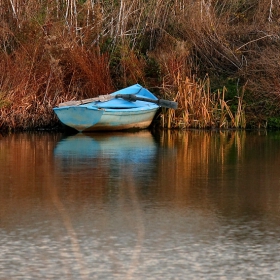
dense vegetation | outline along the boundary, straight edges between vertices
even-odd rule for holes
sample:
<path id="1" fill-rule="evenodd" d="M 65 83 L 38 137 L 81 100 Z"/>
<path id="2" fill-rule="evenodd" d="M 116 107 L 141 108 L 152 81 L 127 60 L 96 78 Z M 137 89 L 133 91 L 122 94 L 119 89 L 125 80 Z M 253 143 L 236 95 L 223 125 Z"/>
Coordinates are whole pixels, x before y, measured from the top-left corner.
<path id="1" fill-rule="evenodd" d="M 190 127 L 211 128 L 280 127 L 280 81 L 278 75 L 280 68 L 280 11 L 278 1 L 258 0 L 122 0 L 116 1 L 102 0 L 0 0 L 0 129 L 25 129 L 54 126 L 57 122 L 51 108 L 65 100 L 85 98 L 107 93 L 138 82 L 163 98 L 174 100 L 179 103 L 179 110 L 170 110 L 161 112 L 160 124 L 164 127 L 186 128 Z"/>

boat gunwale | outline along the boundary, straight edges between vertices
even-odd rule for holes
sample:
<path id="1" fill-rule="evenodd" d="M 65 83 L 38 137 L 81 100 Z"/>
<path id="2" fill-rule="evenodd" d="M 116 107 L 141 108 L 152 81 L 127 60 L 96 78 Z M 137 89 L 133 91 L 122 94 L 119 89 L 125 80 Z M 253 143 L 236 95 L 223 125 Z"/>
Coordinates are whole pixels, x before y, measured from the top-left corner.
<path id="1" fill-rule="evenodd" d="M 58 108 L 54 108 L 54 110 L 66 110 L 78 108 L 82 108 L 86 110 L 100 111 L 109 112 L 115 112 L 113 113 L 122 112 L 141 112 L 150 111 L 156 109 L 156 110 L 159 109 L 159 106 L 155 104 L 151 104 L 153 105 L 141 106 L 143 107 L 124 108 L 109 108 L 111 107 L 105 108 L 94 106 L 85 105 L 71 106 L 67 106 Z"/>

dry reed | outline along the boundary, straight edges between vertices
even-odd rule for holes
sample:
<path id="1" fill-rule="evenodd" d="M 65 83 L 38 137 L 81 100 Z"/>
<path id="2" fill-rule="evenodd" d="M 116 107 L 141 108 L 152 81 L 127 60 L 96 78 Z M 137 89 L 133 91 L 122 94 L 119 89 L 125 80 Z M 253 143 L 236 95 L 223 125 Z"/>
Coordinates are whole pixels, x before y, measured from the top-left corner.
<path id="1" fill-rule="evenodd" d="M 163 88 L 163 91 L 168 92 L 173 91 L 177 91 L 175 99 L 178 103 L 179 107 L 178 111 L 168 110 L 162 118 L 162 126 L 166 128 L 170 128 L 174 127 L 183 129 L 188 128 L 197 128 L 201 129 L 210 128 L 220 129 L 237 128 L 246 128 L 245 109 L 243 105 L 244 88 L 240 97 L 238 97 L 238 106 L 236 111 L 234 114 L 225 100 L 226 87 L 221 91 L 218 90 L 216 93 L 211 93 L 210 80 L 208 76 L 203 80 L 197 81 L 193 78 L 186 77 L 182 79 L 179 73 L 175 79 L 173 87 Z M 168 93 L 169 96 L 174 94 Z"/>
<path id="2" fill-rule="evenodd" d="M 61 101 L 107 93 L 115 89 L 138 82 L 148 87 L 161 89 L 162 96 L 178 100 L 180 109 L 176 112 L 168 111 L 162 115 L 162 123 L 164 127 L 189 127 L 244 128 L 247 123 L 257 118 L 259 122 L 265 123 L 270 115 L 280 114 L 280 84 L 278 80 L 279 65 L 278 60 L 280 46 L 278 21 L 280 14 L 271 1 L 214 1 L 191 1 L 187 0 L 165 1 L 122 0 L 118 1 L 84 1 L 70 0 L 65 2 L 57 1 L 38 1 L 32 0 L 25 4 L 18 0 L 0 0 L 0 128 L 19 128 L 23 129 L 54 125 L 57 121 L 52 112 L 52 107 Z M 239 79 L 246 91 L 227 92 L 227 77 Z M 219 87 L 212 91 L 208 81 L 214 79 L 218 80 Z M 244 106 L 246 101 L 246 108 L 246 121 Z M 208 78 L 203 79 L 207 72 Z M 237 104 L 235 109 L 233 103 Z"/>

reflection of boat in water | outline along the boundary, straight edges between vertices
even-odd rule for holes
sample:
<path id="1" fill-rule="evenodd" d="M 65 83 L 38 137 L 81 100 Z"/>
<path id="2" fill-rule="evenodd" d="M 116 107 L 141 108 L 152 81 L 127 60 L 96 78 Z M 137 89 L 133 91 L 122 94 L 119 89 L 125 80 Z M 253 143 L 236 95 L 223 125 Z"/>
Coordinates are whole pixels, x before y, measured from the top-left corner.
<path id="1" fill-rule="evenodd" d="M 149 131 L 141 131 L 134 133 L 125 133 L 121 132 L 117 133 L 105 133 L 89 134 L 79 133 L 75 135 L 69 136 L 61 140 L 57 145 L 54 151 L 55 158 L 94 158 L 98 157 L 116 159 L 123 159 L 131 161 L 137 161 L 146 160 L 152 156 L 153 156 L 156 150 L 156 144 L 153 137 Z"/>

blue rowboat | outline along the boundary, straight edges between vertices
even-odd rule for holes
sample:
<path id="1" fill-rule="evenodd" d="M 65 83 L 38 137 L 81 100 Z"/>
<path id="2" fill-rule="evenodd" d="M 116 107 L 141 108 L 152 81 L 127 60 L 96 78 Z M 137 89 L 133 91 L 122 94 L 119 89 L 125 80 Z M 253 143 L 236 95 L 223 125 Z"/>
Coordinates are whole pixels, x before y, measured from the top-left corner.
<path id="1" fill-rule="evenodd" d="M 110 94 L 88 99 L 77 101 L 70 101 L 59 104 L 57 108 L 53 108 L 54 112 L 62 123 L 80 132 L 112 130 L 139 129 L 143 129 L 148 127 L 151 123 L 159 107 L 177 108 L 177 103 L 175 102 L 159 99 L 148 90 L 137 84 L 134 85 Z"/>

